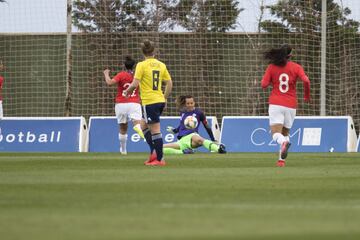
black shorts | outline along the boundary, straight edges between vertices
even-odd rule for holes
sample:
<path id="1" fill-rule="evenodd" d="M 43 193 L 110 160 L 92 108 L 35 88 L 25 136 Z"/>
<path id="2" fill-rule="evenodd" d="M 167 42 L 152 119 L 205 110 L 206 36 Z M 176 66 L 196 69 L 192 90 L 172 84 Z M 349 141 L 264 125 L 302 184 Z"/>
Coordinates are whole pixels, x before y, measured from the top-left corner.
<path id="1" fill-rule="evenodd" d="M 160 121 L 160 117 L 164 109 L 165 105 L 165 103 L 157 103 L 153 104 L 147 105 L 142 106 L 142 112 L 143 118 L 144 118 L 146 123 L 151 123 L 149 124 L 161 122 Z"/>

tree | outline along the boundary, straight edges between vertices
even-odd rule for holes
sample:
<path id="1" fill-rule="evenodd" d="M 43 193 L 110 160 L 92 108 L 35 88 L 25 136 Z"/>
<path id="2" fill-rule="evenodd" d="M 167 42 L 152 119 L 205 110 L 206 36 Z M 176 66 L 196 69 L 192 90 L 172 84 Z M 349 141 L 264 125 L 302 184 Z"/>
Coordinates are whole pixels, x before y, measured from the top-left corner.
<path id="1" fill-rule="evenodd" d="M 308 1 L 300 0 L 279 0 L 277 4 L 266 6 L 266 8 L 270 10 L 271 15 L 277 19 L 273 20 L 265 20 L 260 23 L 264 31 L 271 32 L 294 33 L 303 33 L 307 32 L 312 33 L 319 33 L 321 30 L 321 0 L 312 0 Z M 343 8 L 332 0 L 327 0 L 328 19 L 327 24 L 328 28 L 339 27 L 357 31 L 359 23 L 347 17 L 351 14 L 350 8 Z"/>
<path id="2" fill-rule="evenodd" d="M 359 86 L 353 83 L 359 82 L 354 79 L 360 75 L 358 68 L 358 59 L 360 39 L 358 34 L 359 22 L 350 19 L 351 10 L 338 4 L 333 0 L 327 0 L 327 31 L 326 35 L 327 41 L 326 85 L 327 97 L 327 114 L 332 115 L 345 115 L 355 113 L 360 107 L 360 101 L 357 93 Z M 320 96 L 320 61 L 321 23 L 321 0 L 280 0 L 276 4 L 266 7 L 270 12 L 274 19 L 272 20 L 265 20 L 260 23 L 262 29 L 270 34 L 270 36 L 264 35 L 264 38 L 276 39 L 277 44 L 288 42 L 295 46 L 296 60 L 301 62 L 308 71 L 313 86 L 318 86 L 312 92 L 312 96 Z M 320 110 L 319 103 L 319 99 L 313 98 L 315 103 L 311 107 L 316 111 Z M 359 127 L 360 120 L 356 123 Z"/>
<path id="3" fill-rule="evenodd" d="M 214 0 L 182 0 L 174 9 L 178 14 L 178 24 L 188 30 L 194 32 L 225 32 L 236 27 L 236 20 L 239 15 L 244 9 L 238 7 L 238 1 L 230 0 L 224 0 L 220 1 Z"/>
<path id="4" fill-rule="evenodd" d="M 123 1 L 119 0 L 76 0 L 73 4 L 73 24 L 79 29 L 86 32 L 114 32 L 135 31 L 139 31 L 143 30 L 144 25 L 145 13 L 143 11 L 146 2 L 143 0 L 127 0 Z"/>
<path id="5" fill-rule="evenodd" d="M 164 31 L 172 28 L 176 25 L 181 26 L 190 31 L 197 32 L 203 31 L 216 32 L 223 32 L 235 28 L 237 18 L 239 14 L 243 9 L 238 9 L 238 2 L 233 0 L 224 0 L 220 1 L 214 0 L 122 0 L 75 0 L 73 4 L 74 8 L 73 13 L 73 19 L 74 25 L 82 31 L 91 32 L 99 32 L 103 31 L 108 32 L 153 31 Z"/>

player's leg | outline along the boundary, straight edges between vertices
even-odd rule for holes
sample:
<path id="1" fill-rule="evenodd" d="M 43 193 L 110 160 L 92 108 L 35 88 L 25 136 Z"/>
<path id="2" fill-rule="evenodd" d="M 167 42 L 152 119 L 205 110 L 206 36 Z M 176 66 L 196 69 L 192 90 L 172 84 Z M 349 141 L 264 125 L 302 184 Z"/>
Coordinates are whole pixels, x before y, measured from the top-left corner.
<path id="1" fill-rule="evenodd" d="M 282 133 L 285 139 L 285 140 L 281 146 L 280 155 L 280 159 L 285 161 L 285 158 L 286 160 L 288 154 L 288 150 L 290 147 L 291 146 L 289 133 L 294 121 L 296 113 L 296 109 L 289 108 L 285 108 L 284 111 L 284 124 L 282 129 Z"/>
<path id="2" fill-rule="evenodd" d="M 144 138 L 144 134 L 141 127 L 142 114 L 141 113 L 141 105 L 137 103 L 128 103 L 129 107 L 128 114 L 129 117 L 132 121 L 133 125 L 133 130 L 138 133 L 141 138 Z"/>
<path id="3" fill-rule="evenodd" d="M 218 144 L 210 140 L 204 138 L 197 134 L 194 134 L 192 137 L 191 141 L 191 145 L 193 148 L 197 148 L 198 147 L 203 146 L 211 152 L 226 153 L 225 147 L 226 146 L 222 144 Z"/>
<path id="4" fill-rule="evenodd" d="M 127 140 L 128 136 L 127 131 L 128 127 L 128 123 L 120 123 L 119 126 L 119 133 L 120 149 L 120 153 L 126 155 L 127 153 Z"/>
<path id="5" fill-rule="evenodd" d="M 149 159 L 144 163 L 152 161 L 156 159 L 156 155 L 154 145 L 152 139 L 152 137 L 151 132 L 147 123 L 146 120 L 147 119 L 146 106 L 142 106 L 142 115 L 141 128 L 144 135 L 144 137 L 150 149 L 150 154 Z"/>
<path id="6" fill-rule="evenodd" d="M 177 154 L 183 154 L 183 152 L 180 148 L 180 145 L 176 142 L 174 143 L 168 143 L 163 145 L 163 151 L 164 155 Z"/>
<path id="7" fill-rule="evenodd" d="M 279 144 L 280 148 L 279 153 L 279 158 L 277 164 L 277 166 L 281 167 L 285 166 L 285 158 L 282 158 L 282 149 L 286 149 L 282 147 L 284 145 L 285 147 L 286 143 L 286 139 L 282 132 L 284 121 L 284 115 L 283 108 L 282 106 L 274 105 L 269 105 L 269 122 L 273 141 Z"/>
<path id="8" fill-rule="evenodd" d="M 117 103 L 115 106 L 115 113 L 117 120 L 118 125 L 119 123 L 119 134 L 120 150 L 121 154 L 127 154 L 126 144 L 128 136 L 127 133 L 128 124 L 127 123 L 127 118 L 126 107 L 125 105 L 121 103 Z"/>
<path id="9" fill-rule="evenodd" d="M 194 152 L 193 148 L 194 149 L 191 145 L 191 141 L 192 137 L 195 133 L 192 133 L 185 136 L 182 136 L 181 139 L 176 142 L 179 146 L 181 153 L 186 154 L 193 154 Z"/>
<path id="10" fill-rule="evenodd" d="M 148 163 L 144 163 L 147 165 L 157 165 L 164 166 L 165 162 L 163 158 L 163 141 L 161 132 L 160 127 L 160 117 L 165 106 L 165 103 L 155 103 L 157 104 L 153 104 L 145 106 L 144 107 L 144 118 L 149 128 L 151 133 L 153 146 L 155 150 L 156 154 L 156 161 L 152 161 Z"/>

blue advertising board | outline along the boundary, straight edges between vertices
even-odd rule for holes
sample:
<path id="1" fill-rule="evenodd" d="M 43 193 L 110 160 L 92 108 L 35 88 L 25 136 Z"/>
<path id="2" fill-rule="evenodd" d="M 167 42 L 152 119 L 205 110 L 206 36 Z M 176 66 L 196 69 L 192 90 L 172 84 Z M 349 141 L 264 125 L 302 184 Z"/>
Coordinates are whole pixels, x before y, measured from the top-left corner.
<path id="1" fill-rule="evenodd" d="M 360 152 L 360 133 L 359 135 L 357 145 L 357 152 Z"/>
<path id="2" fill-rule="evenodd" d="M 64 118 L 28 118 L 3 118 L 0 122 L 0 127 L 1 131 L 0 136 L 0 151 L 3 152 L 76 152 L 83 151 L 85 140 L 86 123 L 84 117 Z"/>
<path id="3" fill-rule="evenodd" d="M 119 152 L 120 145 L 118 137 L 119 129 L 117 122 L 115 117 L 90 117 L 89 124 L 89 129 L 88 146 L 89 152 Z M 132 125 L 133 124 L 129 123 L 128 131 L 127 152 L 149 152 L 149 147 L 144 139 L 141 139 L 139 135 L 132 129 Z M 179 125 L 179 121 L 180 117 L 161 117 L 161 132 L 163 136 L 164 143 L 168 143 L 173 142 L 177 140 L 175 135 L 166 131 L 166 127 L 169 126 L 177 127 Z M 202 137 L 209 138 L 205 128 L 201 125 L 199 129 L 199 133 Z M 207 117 L 208 122 L 212 127 L 215 122 L 214 117 Z M 197 150 L 202 151 L 208 151 L 202 147 Z"/>
<path id="4" fill-rule="evenodd" d="M 352 121 L 351 117 L 296 117 L 290 132 L 291 147 L 289 151 L 294 152 L 342 152 L 353 151 L 356 149 L 349 149 L 349 141 L 355 141 L 349 138 L 355 134 L 353 127 L 349 132 L 349 122 Z M 222 128 L 220 140 L 226 145 L 229 152 L 275 152 L 279 149 L 278 144 L 272 140 L 269 124 L 268 117 L 224 117 L 222 123 Z"/>

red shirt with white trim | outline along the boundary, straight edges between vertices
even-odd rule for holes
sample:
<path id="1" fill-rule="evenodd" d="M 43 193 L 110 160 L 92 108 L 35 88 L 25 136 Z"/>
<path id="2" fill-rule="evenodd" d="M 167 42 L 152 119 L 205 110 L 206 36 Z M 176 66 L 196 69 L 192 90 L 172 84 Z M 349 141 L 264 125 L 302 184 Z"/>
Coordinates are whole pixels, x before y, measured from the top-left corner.
<path id="1" fill-rule="evenodd" d="M 120 71 L 114 78 L 114 79 L 117 83 L 117 95 L 115 101 L 117 103 L 127 103 L 131 102 L 136 103 L 140 103 L 139 90 L 138 86 L 128 98 L 127 98 L 122 95 L 123 91 L 127 89 L 132 82 L 133 80 L 133 72 L 131 71 Z"/>
<path id="2" fill-rule="evenodd" d="M 269 104 L 271 104 L 283 106 L 296 109 L 297 107 L 297 100 L 296 87 L 297 79 L 303 80 L 304 90 L 304 100 L 309 102 L 310 98 L 310 81 L 303 69 L 302 66 L 294 62 L 288 61 L 285 66 L 277 66 L 271 63 L 267 68 L 263 77 L 261 83 L 262 88 L 266 88 L 270 85 L 272 85 L 272 91 L 269 98 Z"/>

